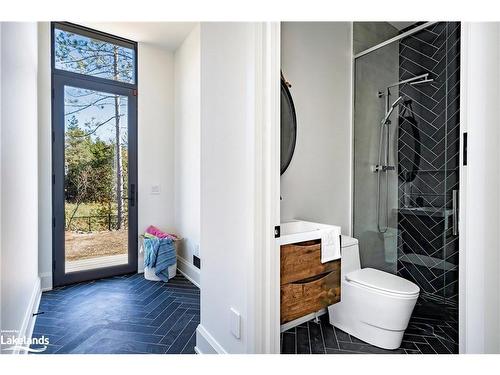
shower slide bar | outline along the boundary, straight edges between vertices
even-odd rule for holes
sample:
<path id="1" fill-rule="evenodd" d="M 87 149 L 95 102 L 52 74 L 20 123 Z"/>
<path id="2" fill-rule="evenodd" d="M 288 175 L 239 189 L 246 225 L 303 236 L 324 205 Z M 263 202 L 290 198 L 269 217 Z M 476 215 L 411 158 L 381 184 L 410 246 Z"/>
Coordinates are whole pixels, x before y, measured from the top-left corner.
<path id="1" fill-rule="evenodd" d="M 381 122 L 378 155 L 378 163 L 371 168 L 373 172 L 377 173 L 377 228 L 380 233 L 384 233 L 388 230 L 389 226 L 389 171 L 394 171 L 396 167 L 390 164 L 390 133 L 389 128 L 391 124 L 390 117 L 394 110 L 399 106 L 402 101 L 405 106 L 403 96 L 399 96 L 391 105 L 391 88 L 407 84 L 414 85 L 433 82 L 435 80 L 429 77 L 430 73 L 425 73 L 420 75 L 393 83 L 387 86 L 384 91 L 378 91 L 376 95 L 380 98 L 385 97 L 385 116 Z M 385 173 L 385 204 L 384 225 L 381 221 L 382 205 L 382 187 L 381 174 Z"/>
<path id="2" fill-rule="evenodd" d="M 394 37 L 374 46 L 367 49 L 353 56 L 354 60 L 376 50 L 394 42 L 411 35 L 426 28 L 435 24 L 439 22 L 437 21 L 433 21 L 431 22 L 427 22 L 408 31 Z"/>

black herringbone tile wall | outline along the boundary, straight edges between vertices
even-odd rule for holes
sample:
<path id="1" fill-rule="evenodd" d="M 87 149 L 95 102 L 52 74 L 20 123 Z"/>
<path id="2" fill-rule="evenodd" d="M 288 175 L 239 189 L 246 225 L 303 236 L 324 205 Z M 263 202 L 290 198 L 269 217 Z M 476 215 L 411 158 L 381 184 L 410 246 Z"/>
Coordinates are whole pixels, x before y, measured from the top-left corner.
<path id="1" fill-rule="evenodd" d="M 136 353 L 175 354 L 194 354 L 195 332 L 200 320 L 200 302 L 199 289 L 182 276 L 178 275 L 167 283 L 144 280 L 143 274 L 132 274 L 62 287 L 42 294 L 39 310 L 42 314 L 37 316 L 33 337 L 48 336 L 50 343 L 45 353 L 67 353 L 132 354 Z"/>
<path id="2" fill-rule="evenodd" d="M 416 283 L 429 298 L 456 306 L 458 302 L 458 236 L 453 236 L 452 203 L 452 191 L 458 189 L 459 165 L 460 38 L 460 22 L 441 22 L 399 41 L 399 74 L 401 81 L 428 72 L 435 82 L 429 84 L 400 86 L 400 93 L 412 107 L 416 125 L 414 127 L 405 115 L 399 117 L 398 154 L 399 198 L 398 233 L 398 274 Z"/>

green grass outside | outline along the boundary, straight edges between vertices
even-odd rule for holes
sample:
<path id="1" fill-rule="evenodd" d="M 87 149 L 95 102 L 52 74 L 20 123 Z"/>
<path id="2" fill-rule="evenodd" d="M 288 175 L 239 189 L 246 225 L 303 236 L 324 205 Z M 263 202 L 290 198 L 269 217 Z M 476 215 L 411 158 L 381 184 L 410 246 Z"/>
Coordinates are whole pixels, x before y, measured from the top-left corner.
<path id="1" fill-rule="evenodd" d="M 116 220 L 117 206 L 115 202 L 110 205 L 94 202 L 89 203 L 84 203 L 80 204 L 71 224 L 71 228 L 66 228 L 72 231 L 81 231 L 85 232 L 102 231 L 116 228 Z M 65 213 L 66 225 L 77 205 L 74 203 L 65 202 Z M 126 212 L 124 213 L 125 223 L 127 223 L 128 216 Z M 88 216 L 93 216 L 92 218 L 88 218 Z M 111 217 L 107 216 L 111 213 Z M 111 220 L 111 226 L 110 223 L 110 218 Z"/>
<path id="2" fill-rule="evenodd" d="M 104 204 L 95 202 L 91 203 L 81 203 L 75 216 L 87 216 L 104 214 L 104 212 L 108 211 L 108 204 Z M 77 205 L 74 203 L 65 202 L 65 209 L 66 217 L 70 216 Z M 111 203 L 111 213 L 116 214 L 116 203 Z"/>

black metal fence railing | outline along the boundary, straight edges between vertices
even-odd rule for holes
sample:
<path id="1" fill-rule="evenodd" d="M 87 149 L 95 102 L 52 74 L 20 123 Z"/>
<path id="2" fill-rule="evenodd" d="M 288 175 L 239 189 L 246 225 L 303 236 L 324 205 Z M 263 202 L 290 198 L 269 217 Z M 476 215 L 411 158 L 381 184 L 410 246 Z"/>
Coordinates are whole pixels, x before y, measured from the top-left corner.
<path id="1" fill-rule="evenodd" d="M 66 221 L 66 231 L 79 231 L 83 232 L 102 231 L 108 230 L 108 231 L 120 229 L 128 229 L 128 215 L 123 215 L 121 228 L 118 227 L 118 215 L 109 214 L 105 215 L 100 215 L 78 216 L 73 217 L 70 223 L 68 218 Z"/>

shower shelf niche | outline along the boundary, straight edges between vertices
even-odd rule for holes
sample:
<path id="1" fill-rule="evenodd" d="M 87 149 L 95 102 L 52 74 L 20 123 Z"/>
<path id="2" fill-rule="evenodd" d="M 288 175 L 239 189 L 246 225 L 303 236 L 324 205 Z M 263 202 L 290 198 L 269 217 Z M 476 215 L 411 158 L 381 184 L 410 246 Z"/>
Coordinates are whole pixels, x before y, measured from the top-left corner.
<path id="1" fill-rule="evenodd" d="M 422 216 L 443 217 L 448 217 L 453 215 L 453 209 L 447 209 L 436 207 L 427 207 L 403 207 L 398 209 L 394 209 L 394 212 L 403 214 L 412 215 Z"/>

